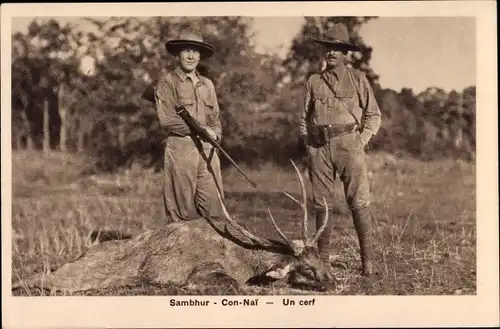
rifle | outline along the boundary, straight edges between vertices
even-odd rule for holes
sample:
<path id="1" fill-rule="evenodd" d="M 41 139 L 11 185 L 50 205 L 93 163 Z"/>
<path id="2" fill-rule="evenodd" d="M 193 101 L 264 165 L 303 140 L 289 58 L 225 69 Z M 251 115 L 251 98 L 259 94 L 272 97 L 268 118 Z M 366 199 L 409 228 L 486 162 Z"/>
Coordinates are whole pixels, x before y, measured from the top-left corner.
<path id="1" fill-rule="evenodd" d="M 258 188 L 257 187 L 256 183 L 249 179 L 242 170 L 236 163 L 229 155 L 210 135 L 197 121 L 196 119 L 192 117 L 190 113 L 188 112 L 184 106 L 180 106 L 175 108 L 178 115 L 182 117 L 188 126 L 199 136 L 208 142 L 214 147 L 220 151 L 250 183 L 254 188 Z"/>

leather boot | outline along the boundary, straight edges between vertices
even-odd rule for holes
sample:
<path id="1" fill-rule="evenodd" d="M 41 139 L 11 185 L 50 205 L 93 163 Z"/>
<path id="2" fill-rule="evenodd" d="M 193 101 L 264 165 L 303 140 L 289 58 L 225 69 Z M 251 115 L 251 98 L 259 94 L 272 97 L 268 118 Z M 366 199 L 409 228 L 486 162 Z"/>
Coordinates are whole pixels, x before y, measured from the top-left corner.
<path id="1" fill-rule="evenodd" d="M 357 233 L 358 238 L 360 247 L 361 258 L 362 264 L 362 270 L 363 276 L 368 277 L 372 275 L 374 270 L 373 267 L 374 258 L 374 254 L 372 244 L 372 234 L 371 223 L 372 217 L 371 212 L 369 207 L 364 207 L 364 208 L 352 210 L 355 229 Z"/>
<path id="2" fill-rule="evenodd" d="M 332 218 L 330 214 L 328 220 L 328 222 L 323 232 L 317 241 L 319 254 L 323 261 L 329 264 L 329 260 L 330 254 L 333 224 Z M 316 210 L 316 228 L 318 229 L 323 223 L 325 219 L 325 211 L 321 210 Z"/>

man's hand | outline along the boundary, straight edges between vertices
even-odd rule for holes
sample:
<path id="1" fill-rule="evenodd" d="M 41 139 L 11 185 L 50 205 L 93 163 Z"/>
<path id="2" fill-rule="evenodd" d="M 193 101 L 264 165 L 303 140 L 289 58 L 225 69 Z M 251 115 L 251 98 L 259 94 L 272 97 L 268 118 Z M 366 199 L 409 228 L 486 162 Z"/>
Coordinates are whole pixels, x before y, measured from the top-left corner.
<path id="1" fill-rule="evenodd" d="M 366 131 L 366 130 L 359 133 L 359 136 L 363 144 L 363 146 L 366 146 L 372 137 L 372 135 L 370 131 Z"/>
<path id="2" fill-rule="evenodd" d="M 303 144 L 303 146 L 307 148 L 310 144 L 310 141 L 308 135 L 301 135 L 301 137 L 300 137 Z"/>
<path id="3" fill-rule="evenodd" d="M 216 141 L 217 141 L 218 137 L 214 130 L 209 127 L 204 127 L 204 128 L 208 133 L 211 138 Z"/>
<path id="4" fill-rule="evenodd" d="M 308 135 L 303 135 L 300 137 L 302 142 L 302 146 L 305 150 L 306 154 L 306 156 L 310 156 L 311 154 L 312 148 L 311 141 Z"/>

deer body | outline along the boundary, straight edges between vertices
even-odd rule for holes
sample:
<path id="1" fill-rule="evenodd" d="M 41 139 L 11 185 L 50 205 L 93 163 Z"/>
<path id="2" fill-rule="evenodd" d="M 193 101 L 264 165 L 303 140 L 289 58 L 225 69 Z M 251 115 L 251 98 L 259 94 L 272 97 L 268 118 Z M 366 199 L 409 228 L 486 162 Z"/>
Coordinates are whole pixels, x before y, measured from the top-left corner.
<path id="1" fill-rule="evenodd" d="M 335 282 L 330 267 L 322 261 L 315 245 L 317 239 L 326 226 L 326 221 L 311 240 L 307 235 L 307 213 L 305 209 L 305 189 L 301 178 L 304 200 L 303 205 L 304 213 L 302 238 L 301 243 L 291 242 L 278 227 L 270 211 L 269 212 L 274 227 L 284 242 L 269 239 L 253 234 L 236 222 L 228 213 L 220 193 L 219 198 L 224 214 L 223 218 L 213 219 L 208 218 L 170 223 L 158 229 L 146 231 L 134 237 L 103 242 L 93 246 L 75 260 L 64 265 L 54 272 L 47 275 L 39 275 L 25 282 L 20 282 L 12 288 L 27 286 L 70 292 L 104 289 L 143 283 L 186 285 L 214 274 L 221 275 L 238 286 L 253 282 L 288 278 L 288 282 L 313 287 L 324 283 L 329 284 Z"/>
<path id="2" fill-rule="evenodd" d="M 233 241 L 217 233 L 217 229 L 225 230 L 224 223 L 202 219 L 171 223 L 159 229 L 146 231 L 130 239 L 105 241 L 90 248 L 75 260 L 64 265 L 56 271 L 47 275 L 39 275 L 24 284 L 40 288 L 53 289 L 72 293 L 92 289 L 103 289 L 145 282 L 163 284 L 170 283 L 183 286 L 197 270 L 223 271 L 240 285 L 244 285 L 250 279 L 264 274 L 271 269 L 286 261 L 291 262 L 293 257 L 265 250 L 248 248 L 252 244 L 243 237 L 237 237 L 237 233 L 230 233 Z M 235 244 L 234 239 L 239 240 Z"/>

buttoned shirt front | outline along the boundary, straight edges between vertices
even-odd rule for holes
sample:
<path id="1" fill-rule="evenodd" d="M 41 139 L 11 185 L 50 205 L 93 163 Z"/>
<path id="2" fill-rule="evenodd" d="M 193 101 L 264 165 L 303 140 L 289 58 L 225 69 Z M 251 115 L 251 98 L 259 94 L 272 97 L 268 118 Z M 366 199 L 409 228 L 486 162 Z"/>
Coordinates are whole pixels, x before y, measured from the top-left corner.
<path id="1" fill-rule="evenodd" d="M 306 92 L 305 103 L 300 116 L 300 135 L 307 136 L 307 125 L 346 125 L 359 123 L 361 126 L 362 134 L 369 140 L 378 130 L 380 126 L 380 120 L 381 114 L 370 85 L 364 73 L 358 71 L 346 66 L 341 66 L 329 71 L 325 70 L 317 74 L 313 74 L 308 80 L 306 84 Z M 334 90 L 332 91 L 322 78 L 324 77 L 330 84 Z"/>
<path id="2" fill-rule="evenodd" d="M 156 100 L 158 116 L 161 126 L 165 128 L 169 135 L 185 136 L 191 133 L 188 127 L 182 118 L 175 111 L 175 106 L 184 106 L 186 109 L 202 126 L 211 128 L 216 134 L 219 139 L 221 135 L 221 124 L 219 116 L 219 107 L 214 85 L 210 79 L 202 76 L 196 71 L 195 74 L 197 81 L 193 81 L 193 78 L 178 67 L 164 75 L 159 81 L 156 88 Z"/>

